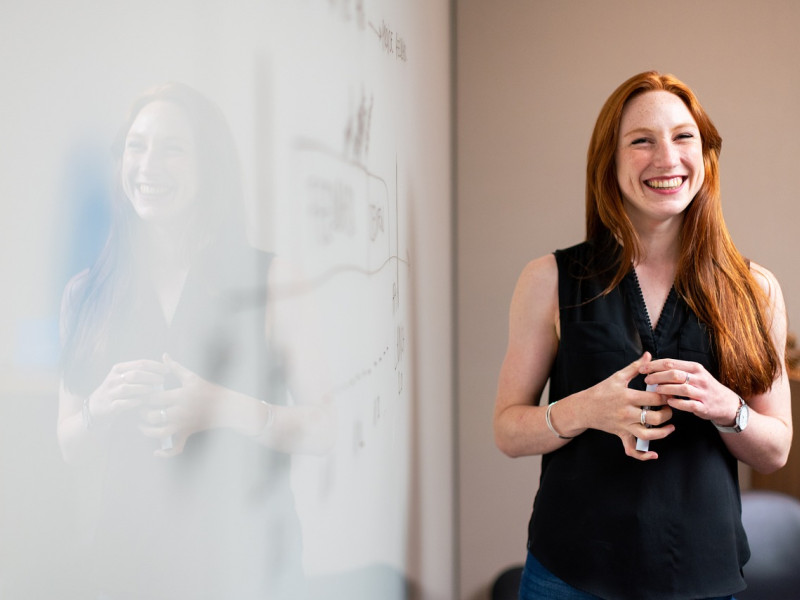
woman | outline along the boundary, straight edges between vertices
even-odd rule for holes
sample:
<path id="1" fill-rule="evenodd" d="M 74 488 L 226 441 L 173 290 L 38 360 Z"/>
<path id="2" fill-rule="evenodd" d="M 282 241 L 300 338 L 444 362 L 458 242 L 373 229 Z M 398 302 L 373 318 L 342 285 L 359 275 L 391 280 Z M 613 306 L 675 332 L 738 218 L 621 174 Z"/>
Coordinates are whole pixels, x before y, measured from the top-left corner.
<path id="1" fill-rule="evenodd" d="M 65 290 L 62 312 L 63 353 L 58 432 L 62 452 L 67 462 L 88 466 L 99 494 L 86 502 L 91 520 L 87 578 L 96 598 L 244 598 L 279 597 L 281 590 L 296 590 L 300 568 L 300 533 L 289 488 L 289 451 L 324 452 L 332 442 L 325 408 L 290 406 L 283 352 L 292 341 L 273 332 L 273 303 L 266 303 L 267 284 L 280 268 L 269 254 L 257 252 L 245 243 L 243 199 L 233 138 L 218 107 L 186 85 L 168 83 L 137 98 L 115 146 L 118 168 L 111 229 L 106 246 L 94 266 L 72 279 Z M 307 390 L 292 390 L 296 403 L 310 397 Z"/>
<path id="2" fill-rule="evenodd" d="M 718 166 L 721 138 L 691 90 L 673 76 L 646 71 L 624 82 L 606 101 L 596 123 L 588 153 L 586 196 L 587 239 L 583 244 L 531 261 L 521 273 L 511 304 L 509 342 L 499 379 L 494 418 L 496 443 L 508 456 L 543 455 L 541 477 L 529 527 L 528 552 L 520 598 L 686 599 L 727 598 L 746 587 L 740 570 L 750 555 L 742 525 L 737 459 L 764 473 L 780 468 L 786 461 L 792 437 L 789 390 L 784 363 L 787 318 L 779 284 L 768 270 L 741 257 L 732 243 L 722 218 Z M 547 407 L 536 405 L 549 378 L 551 399 Z"/>

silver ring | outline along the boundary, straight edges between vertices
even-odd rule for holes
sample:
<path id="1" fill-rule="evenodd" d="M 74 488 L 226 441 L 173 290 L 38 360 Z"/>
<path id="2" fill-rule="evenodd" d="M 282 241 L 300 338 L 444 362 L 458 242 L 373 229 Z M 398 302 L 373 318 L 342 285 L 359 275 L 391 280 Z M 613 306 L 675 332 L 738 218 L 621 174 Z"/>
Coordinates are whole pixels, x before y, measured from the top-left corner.
<path id="1" fill-rule="evenodd" d="M 119 376 L 122 383 L 125 383 L 125 373 L 121 373 L 120 376 Z"/>
<path id="2" fill-rule="evenodd" d="M 686 378 L 684 382 L 685 385 L 690 385 L 690 375 L 687 371 L 686 374 Z"/>
<path id="3" fill-rule="evenodd" d="M 647 427 L 646 418 L 649 407 L 645 406 L 644 405 L 641 409 L 640 420 L 641 425 L 645 427 Z"/>
<path id="4" fill-rule="evenodd" d="M 167 421 L 167 417 L 166 410 L 162 408 L 161 410 L 160 408 L 161 422 L 163 424 L 165 424 Z"/>

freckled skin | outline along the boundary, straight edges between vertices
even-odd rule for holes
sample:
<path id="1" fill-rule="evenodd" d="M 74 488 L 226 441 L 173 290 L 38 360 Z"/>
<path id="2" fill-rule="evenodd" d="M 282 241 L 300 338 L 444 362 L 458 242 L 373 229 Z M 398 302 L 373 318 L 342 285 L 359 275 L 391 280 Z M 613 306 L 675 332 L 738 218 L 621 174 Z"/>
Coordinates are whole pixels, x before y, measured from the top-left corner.
<path id="1" fill-rule="evenodd" d="M 642 94 L 630 100 L 623 111 L 620 123 L 620 138 L 616 153 L 617 177 L 624 199 L 626 211 L 636 225 L 643 225 L 645 221 L 666 221 L 680 216 L 700 189 L 704 180 L 704 169 L 702 151 L 702 141 L 696 123 L 688 109 L 679 97 L 669 92 L 655 91 Z M 646 182 L 659 181 L 662 185 L 679 176 L 682 182 L 676 187 L 651 188 Z"/>

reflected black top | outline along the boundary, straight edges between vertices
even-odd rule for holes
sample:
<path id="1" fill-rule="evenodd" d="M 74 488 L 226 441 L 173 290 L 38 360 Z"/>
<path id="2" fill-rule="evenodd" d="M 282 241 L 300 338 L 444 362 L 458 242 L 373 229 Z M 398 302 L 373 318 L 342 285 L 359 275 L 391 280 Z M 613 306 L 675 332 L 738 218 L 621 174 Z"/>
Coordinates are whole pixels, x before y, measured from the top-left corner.
<path id="1" fill-rule="evenodd" d="M 289 476 L 290 456 L 269 449 L 249 438 L 224 429 L 203 431 L 190 437 L 182 453 L 169 459 L 154 457 L 160 441 L 141 435 L 139 411 L 133 411 L 117 419 L 109 432 L 103 471 L 92 473 L 97 492 L 91 512 L 93 538 L 86 562 L 90 582 L 114 600 L 206 598 L 215 600 L 278 597 L 276 587 L 289 584 L 301 569 L 300 526 L 294 509 Z M 166 321 L 152 286 L 138 288 L 131 310 L 111 318 L 108 353 L 94 364 L 84 365 L 85 389 L 96 389 L 114 363 L 145 358 L 159 361 L 164 353 L 206 380 L 275 404 L 285 403 L 286 396 L 265 336 L 265 285 L 272 256 L 247 248 L 209 247 L 193 265 L 171 323 Z M 175 377 L 166 389 L 181 385 Z"/>
<path id="2" fill-rule="evenodd" d="M 529 549 L 545 567 L 571 585 L 609 600 L 642 600 L 705 598 L 732 594 L 745 588 L 741 570 L 750 553 L 741 521 L 741 503 L 736 459 L 728 452 L 712 423 L 683 412 L 674 411 L 675 432 L 663 440 L 650 441 L 650 448 L 660 454 L 658 460 L 642 462 L 626 456 L 618 437 L 591 428 L 556 451 L 543 456 L 540 483 L 529 528 Z M 650 351 L 654 358 L 673 358 L 698 362 L 716 377 L 718 367 L 710 333 L 672 288 L 656 327 L 652 328 L 634 270 L 609 294 L 601 295 L 612 272 L 590 242 L 555 252 L 558 268 L 561 339 L 550 377 L 550 403 L 591 387 Z M 631 381 L 631 387 L 645 389 L 642 376 Z"/>

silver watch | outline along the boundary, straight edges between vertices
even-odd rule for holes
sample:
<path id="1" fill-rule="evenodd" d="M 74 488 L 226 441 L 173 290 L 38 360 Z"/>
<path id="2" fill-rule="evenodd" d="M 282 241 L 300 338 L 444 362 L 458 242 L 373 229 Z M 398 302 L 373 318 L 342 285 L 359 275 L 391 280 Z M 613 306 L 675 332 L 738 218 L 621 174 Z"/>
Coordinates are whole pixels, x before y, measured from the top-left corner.
<path id="1" fill-rule="evenodd" d="M 718 431 L 725 433 L 738 433 L 742 431 L 747 427 L 749 416 L 749 407 L 741 397 L 739 397 L 739 407 L 736 414 L 734 426 L 730 427 L 719 426 L 715 422 L 714 424 Z"/>

